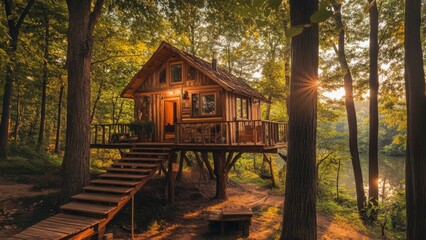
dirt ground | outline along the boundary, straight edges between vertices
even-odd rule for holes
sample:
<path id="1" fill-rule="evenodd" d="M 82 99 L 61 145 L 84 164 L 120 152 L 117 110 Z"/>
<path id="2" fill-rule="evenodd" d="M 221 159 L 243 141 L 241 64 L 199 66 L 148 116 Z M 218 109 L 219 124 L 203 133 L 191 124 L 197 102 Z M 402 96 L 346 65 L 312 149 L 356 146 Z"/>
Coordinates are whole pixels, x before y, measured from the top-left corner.
<path id="1" fill-rule="evenodd" d="M 214 181 L 200 181 L 197 174 L 185 173 L 184 177 L 177 185 L 175 194 L 176 202 L 174 208 L 167 207 L 164 198 L 165 187 L 163 176 L 150 181 L 135 198 L 135 220 L 136 224 L 135 239 L 239 239 L 238 235 L 221 237 L 209 232 L 208 224 L 205 218 L 206 211 L 221 208 L 225 206 L 244 206 L 252 208 L 254 214 L 250 228 L 250 239 L 278 239 L 282 217 L 283 196 L 269 195 L 269 189 L 245 184 L 239 184 L 229 181 L 227 193 L 228 199 L 222 202 L 214 199 L 215 185 Z M 0 185 L 0 240 L 5 238 L 36 222 L 53 214 L 57 209 L 54 205 L 57 197 L 56 190 L 50 190 L 34 191 L 31 184 L 21 184 L 4 180 Z M 367 235 L 354 229 L 349 224 L 335 221 L 330 217 L 319 214 L 317 218 L 319 239 L 369 239 Z M 130 222 L 132 209 L 129 203 L 114 219 L 108 226 L 106 233 L 112 232 L 115 239 L 130 239 Z"/>

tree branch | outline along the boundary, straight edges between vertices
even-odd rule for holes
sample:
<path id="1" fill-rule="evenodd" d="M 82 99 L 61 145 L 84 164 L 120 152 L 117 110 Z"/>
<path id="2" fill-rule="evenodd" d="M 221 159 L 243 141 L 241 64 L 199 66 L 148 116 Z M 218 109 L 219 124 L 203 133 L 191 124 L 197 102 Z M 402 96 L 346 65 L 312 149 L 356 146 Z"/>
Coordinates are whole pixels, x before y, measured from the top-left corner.
<path id="1" fill-rule="evenodd" d="M 95 6 L 93 11 L 90 16 L 89 28 L 89 32 L 92 33 L 93 33 L 94 27 L 100 16 L 101 10 L 103 6 L 104 0 L 97 0 L 95 4 Z"/>
<path id="2" fill-rule="evenodd" d="M 8 24 L 10 37 L 12 37 L 14 34 L 15 24 L 13 18 L 10 18 L 11 14 L 12 16 L 11 8 L 11 4 L 9 0 L 4 0 L 6 15 L 7 20 Z"/>
<path id="3" fill-rule="evenodd" d="M 20 31 L 19 30 L 25 18 L 29 12 L 31 8 L 35 1 L 36 0 L 30 0 L 27 4 L 20 16 L 17 22 L 15 27 L 16 31 Z"/>

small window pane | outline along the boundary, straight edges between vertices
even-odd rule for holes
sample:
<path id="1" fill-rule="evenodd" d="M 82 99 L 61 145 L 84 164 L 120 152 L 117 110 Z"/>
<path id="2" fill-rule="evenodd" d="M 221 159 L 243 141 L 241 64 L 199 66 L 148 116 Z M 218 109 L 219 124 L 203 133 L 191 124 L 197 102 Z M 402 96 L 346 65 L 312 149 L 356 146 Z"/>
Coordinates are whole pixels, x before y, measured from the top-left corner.
<path id="1" fill-rule="evenodd" d="M 248 108 L 247 99 L 244 99 L 243 97 L 242 102 L 242 118 L 247 119 L 248 119 Z"/>
<path id="2" fill-rule="evenodd" d="M 181 82 L 182 80 L 182 64 L 174 64 L 172 65 L 171 66 L 171 81 L 174 82 Z"/>
<path id="3" fill-rule="evenodd" d="M 190 66 L 189 66 L 187 78 L 187 80 L 195 80 L 196 76 L 196 69 L 194 67 Z"/>
<path id="4" fill-rule="evenodd" d="M 194 116 L 198 116 L 199 114 L 199 98 L 198 94 L 192 94 L 192 115 Z"/>
<path id="5" fill-rule="evenodd" d="M 212 94 L 211 94 L 202 95 L 202 114 L 205 115 L 211 115 L 215 114 L 215 96 L 216 95 Z"/>
<path id="6" fill-rule="evenodd" d="M 159 78 L 159 82 L 161 83 L 165 83 L 166 81 L 166 72 L 165 67 L 160 73 Z"/>
<path id="7" fill-rule="evenodd" d="M 237 98 L 236 101 L 236 114 L 237 118 L 242 118 L 241 113 L 241 98 Z"/>

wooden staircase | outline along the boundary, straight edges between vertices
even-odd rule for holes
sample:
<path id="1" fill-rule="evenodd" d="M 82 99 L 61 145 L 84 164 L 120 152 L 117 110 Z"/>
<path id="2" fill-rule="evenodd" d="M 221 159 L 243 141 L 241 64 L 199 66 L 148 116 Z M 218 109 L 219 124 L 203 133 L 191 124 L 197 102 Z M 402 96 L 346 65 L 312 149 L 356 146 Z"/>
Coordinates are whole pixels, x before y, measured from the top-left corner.
<path id="1" fill-rule="evenodd" d="M 97 179 L 90 181 L 90 185 L 84 187 L 82 193 L 75 195 L 71 197 L 72 201 L 60 207 L 62 213 L 56 215 L 40 222 L 8 239 L 83 239 L 96 234 L 102 235 L 106 225 L 144 185 L 148 180 L 152 178 L 156 171 L 160 170 L 171 155 L 171 149 L 160 147 L 144 147 L 139 145 L 134 147 L 128 152 L 121 152 L 121 159 L 114 162 L 110 168 Z"/>

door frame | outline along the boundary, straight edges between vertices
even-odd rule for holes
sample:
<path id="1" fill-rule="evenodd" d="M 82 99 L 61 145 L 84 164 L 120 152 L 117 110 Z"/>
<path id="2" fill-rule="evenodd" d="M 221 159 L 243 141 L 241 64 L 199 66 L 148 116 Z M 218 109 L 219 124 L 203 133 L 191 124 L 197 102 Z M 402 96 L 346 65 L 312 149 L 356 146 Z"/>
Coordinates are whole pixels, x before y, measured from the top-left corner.
<path id="1" fill-rule="evenodd" d="M 166 110 L 165 106 L 166 102 L 176 102 L 176 118 L 178 122 L 181 121 L 181 106 L 180 97 L 169 97 L 162 99 L 162 104 L 163 108 L 161 112 L 162 112 L 161 121 L 161 128 L 160 126 L 161 132 L 161 142 L 165 142 L 165 124 Z"/>

